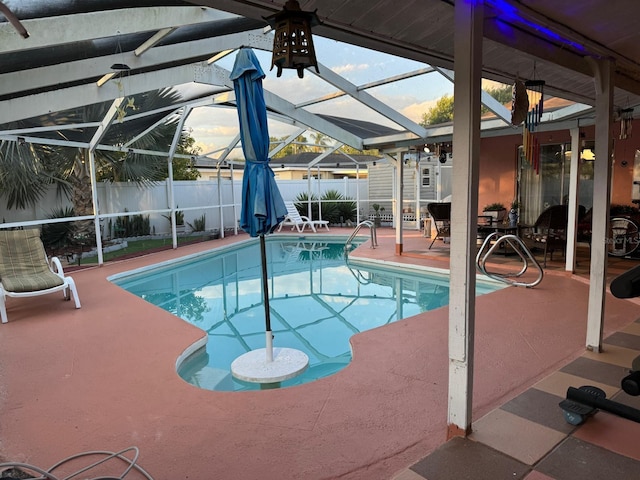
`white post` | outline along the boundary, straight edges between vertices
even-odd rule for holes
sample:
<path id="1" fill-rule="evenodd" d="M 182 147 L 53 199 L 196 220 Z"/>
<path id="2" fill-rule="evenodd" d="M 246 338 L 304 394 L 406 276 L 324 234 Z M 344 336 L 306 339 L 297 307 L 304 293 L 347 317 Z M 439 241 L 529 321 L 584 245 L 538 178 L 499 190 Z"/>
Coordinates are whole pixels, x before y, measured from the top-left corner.
<path id="1" fill-rule="evenodd" d="M 576 262 L 576 237 L 578 218 L 577 219 L 578 207 L 579 179 L 581 166 L 579 161 L 580 155 L 580 135 L 579 128 L 574 128 L 570 129 L 571 141 L 570 182 L 569 180 L 568 222 L 566 238 L 567 238 L 566 257 L 565 270 L 571 272 L 575 272 Z"/>
<path id="2" fill-rule="evenodd" d="M 172 241 L 172 245 L 173 249 L 177 249 L 177 240 L 176 217 L 176 212 L 175 199 L 173 177 L 173 168 L 172 163 L 173 157 L 172 153 L 168 158 L 168 176 L 169 198 L 169 206 L 171 210 L 170 214 L 171 220 Z"/>
<path id="3" fill-rule="evenodd" d="M 611 172 L 613 100 L 613 82 L 614 66 L 611 60 L 590 60 L 594 70 L 596 95 L 595 151 L 594 174 L 591 256 L 590 269 L 589 298 L 586 345 L 587 349 L 597 352 L 601 351 L 603 327 L 607 265 L 607 244 L 609 233 L 609 217 L 611 182 Z"/>
<path id="4" fill-rule="evenodd" d="M 104 262 L 103 258 L 102 243 L 102 233 L 100 228 L 99 209 L 97 190 L 95 164 L 95 151 L 92 149 L 88 149 L 89 158 L 90 176 L 93 208 L 94 220 L 94 224 L 96 235 L 96 245 L 98 265 L 102 266 Z"/>
<path id="5" fill-rule="evenodd" d="M 230 172 L 231 190 L 232 204 L 232 208 L 234 223 L 234 235 L 238 235 L 238 223 L 239 216 L 237 210 L 235 188 L 234 165 L 233 159 L 230 162 Z M 224 238 L 224 223 L 222 222 L 220 234 L 220 238 Z M 223 219 L 222 210 L 222 204 L 219 205 L 220 211 L 220 218 Z"/>
<path id="6" fill-rule="evenodd" d="M 357 226 L 360 222 L 360 197 L 359 193 L 360 189 L 359 174 L 360 171 L 359 162 L 356 167 L 356 204 L 357 208 L 356 213 L 356 224 Z"/>
<path id="7" fill-rule="evenodd" d="M 319 213 L 318 220 L 322 220 L 322 203 L 321 196 L 320 175 L 320 168 L 321 167 L 317 166 L 317 179 L 318 201 L 318 205 Z M 314 220 L 310 212 L 309 218 L 310 220 Z"/>
<path id="8" fill-rule="evenodd" d="M 396 234 L 396 239 L 395 252 L 397 255 L 401 255 L 403 251 L 403 188 L 404 164 L 402 156 L 403 156 L 403 152 L 397 152 L 396 171 L 396 189 L 394 198 L 396 199 L 394 216 L 396 224 L 395 226 Z"/>
<path id="9" fill-rule="evenodd" d="M 449 372 L 448 437 L 464 436 L 470 433 L 472 420 L 473 367 L 475 320 L 475 293 L 476 279 L 475 256 L 477 227 L 480 131 L 483 5 L 483 0 L 456 0 L 455 5 L 455 29 L 454 48 L 455 62 L 453 150 L 456 161 L 453 166 L 450 262 L 449 351 Z"/>
<path id="10" fill-rule="evenodd" d="M 224 238 L 224 225 L 223 204 L 222 183 L 221 170 L 219 162 L 217 168 L 217 177 L 218 195 L 218 199 L 220 222 L 219 224 L 220 228 L 220 238 Z"/>
<path id="11" fill-rule="evenodd" d="M 421 218 L 421 198 L 422 176 L 422 170 L 420 162 L 421 157 L 421 153 L 418 153 L 415 170 L 416 173 L 414 183 L 416 190 L 416 196 L 415 194 L 416 202 L 415 208 L 416 222 L 416 227 L 418 231 L 422 231 Z"/>

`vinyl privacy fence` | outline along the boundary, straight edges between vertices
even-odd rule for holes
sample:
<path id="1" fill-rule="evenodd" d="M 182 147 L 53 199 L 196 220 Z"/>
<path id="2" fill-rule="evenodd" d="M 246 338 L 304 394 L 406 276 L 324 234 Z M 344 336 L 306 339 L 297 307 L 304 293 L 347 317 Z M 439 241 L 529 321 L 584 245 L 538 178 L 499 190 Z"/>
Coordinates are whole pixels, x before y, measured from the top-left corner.
<path id="1" fill-rule="evenodd" d="M 228 231 L 237 229 L 239 219 L 242 184 L 240 180 L 221 179 L 220 181 L 174 181 L 172 186 L 169 181 L 159 182 L 151 186 L 141 187 L 133 183 L 100 183 L 96 186 L 98 209 L 102 238 L 109 239 L 116 235 L 116 226 L 118 219 L 140 215 L 148 217 L 150 233 L 159 235 L 172 233 L 170 219 L 172 199 L 176 210 L 184 215 L 184 223 L 188 229 L 198 221 L 204 219 L 204 230 Z M 278 181 L 278 185 L 285 201 L 293 201 L 301 194 L 310 194 L 320 197 L 329 190 L 334 190 L 351 199 L 358 202 L 358 210 L 362 218 L 369 214 L 367 180 L 359 179 L 313 180 L 290 180 Z M 3 218 L 1 227 L 11 227 L 59 222 L 60 218 L 55 218 L 58 211 L 72 206 L 68 199 L 56 195 L 55 187 L 51 187 L 41 202 L 32 208 L 7 210 L 4 205 L 0 205 L 0 214 Z"/>

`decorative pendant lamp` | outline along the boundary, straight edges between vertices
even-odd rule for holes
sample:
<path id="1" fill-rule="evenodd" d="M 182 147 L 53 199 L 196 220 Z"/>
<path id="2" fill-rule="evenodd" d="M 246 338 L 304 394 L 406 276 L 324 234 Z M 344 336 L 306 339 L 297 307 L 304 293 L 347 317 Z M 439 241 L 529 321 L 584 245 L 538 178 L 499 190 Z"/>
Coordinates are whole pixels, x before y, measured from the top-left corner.
<path id="1" fill-rule="evenodd" d="M 281 76 L 283 68 L 297 69 L 299 79 L 303 77 L 305 68 L 313 66 L 319 74 L 312 38 L 311 26 L 319 23 L 316 13 L 302 11 L 296 0 L 287 0 L 282 11 L 264 19 L 275 29 L 271 70 L 275 65 L 277 69 L 277 77 Z"/>

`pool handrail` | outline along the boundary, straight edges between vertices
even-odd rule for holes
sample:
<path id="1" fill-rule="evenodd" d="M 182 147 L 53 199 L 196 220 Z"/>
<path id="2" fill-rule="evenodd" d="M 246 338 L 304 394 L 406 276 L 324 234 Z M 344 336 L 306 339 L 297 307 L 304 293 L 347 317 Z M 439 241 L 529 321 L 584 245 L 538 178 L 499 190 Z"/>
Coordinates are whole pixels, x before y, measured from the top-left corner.
<path id="1" fill-rule="evenodd" d="M 375 248 L 379 245 L 377 243 L 376 226 L 372 221 L 368 220 L 364 220 L 357 225 L 354 230 L 345 243 L 345 252 L 348 252 L 350 250 L 352 241 L 357 235 L 363 226 L 369 227 L 370 230 L 371 244 L 370 248 Z"/>
<path id="2" fill-rule="evenodd" d="M 523 286 L 529 288 L 536 286 L 542 281 L 544 273 L 542 268 L 520 237 L 516 235 L 510 234 L 504 235 L 499 232 L 492 232 L 484 241 L 477 254 L 476 259 L 476 268 L 488 277 L 513 286 Z M 486 268 L 486 262 L 495 250 L 499 248 L 502 242 L 504 242 L 515 251 L 523 262 L 523 268 L 517 273 L 505 273 L 489 272 Z M 529 266 L 529 261 L 538 271 L 538 277 L 533 282 L 523 282 L 512 279 L 521 277 L 527 270 Z"/>

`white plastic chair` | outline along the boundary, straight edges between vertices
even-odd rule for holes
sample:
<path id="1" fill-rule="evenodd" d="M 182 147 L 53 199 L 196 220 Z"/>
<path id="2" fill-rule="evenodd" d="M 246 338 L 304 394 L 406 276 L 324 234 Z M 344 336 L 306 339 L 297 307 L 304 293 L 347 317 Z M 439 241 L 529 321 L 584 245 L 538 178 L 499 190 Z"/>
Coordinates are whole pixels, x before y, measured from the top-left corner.
<path id="1" fill-rule="evenodd" d="M 282 227 L 290 225 L 292 230 L 295 228 L 300 233 L 302 233 L 306 227 L 309 227 L 315 234 L 316 230 L 313 220 L 312 222 L 308 217 L 300 215 L 298 211 L 293 202 L 285 202 L 286 207 L 288 212 L 285 218 L 278 228 L 278 231 L 281 231 Z"/>

